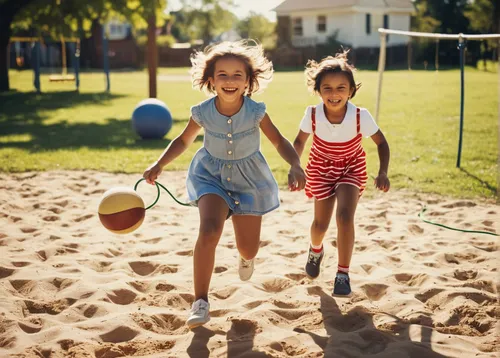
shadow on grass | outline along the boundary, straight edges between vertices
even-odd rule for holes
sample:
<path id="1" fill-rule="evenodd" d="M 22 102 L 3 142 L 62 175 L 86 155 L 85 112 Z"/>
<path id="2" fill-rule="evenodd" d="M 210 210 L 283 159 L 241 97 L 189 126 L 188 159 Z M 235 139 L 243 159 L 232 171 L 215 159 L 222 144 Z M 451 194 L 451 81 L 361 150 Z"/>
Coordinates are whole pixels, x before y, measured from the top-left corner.
<path id="1" fill-rule="evenodd" d="M 74 91 L 57 91 L 38 94 L 31 92 L 23 92 L 12 91 L 0 94 L 0 123 L 23 121 L 25 125 L 31 121 L 35 121 L 44 119 L 47 111 L 56 110 L 78 106 L 84 106 L 91 105 L 95 106 L 102 105 L 109 105 L 112 100 L 125 97 L 125 95 L 99 92 L 91 93 L 81 93 Z"/>
<path id="2" fill-rule="evenodd" d="M 71 123 L 67 121 L 46 125 L 40 122 L 30 123 L 11 121 L 7 123 L 0 123 L 0 132 L 3 135 L 29 135 L 28 140 L 10 141 L 4 143 L 0 143 L 0 148 L 18 148 L 35 152 L 47 150 L 88 148 L 107 149 L 121 148 L 150 149 L 163 149 L 171 140 L 161 139 L 142 140 L 134 131 L 131 126 L 131 121 L 127 119 L 108 118 L 98 123 Z M 203 141 L 203 136 L 200 135 L 196 138 L 196 142 Z M 184 119 L 177 122 L 187 122 L 189 119 Z"/>
<path id="3" fill-rule="evenodd" d="M 487 188 L 493 195 L 496 195 L 497 191 L 497 187 L 496 187 L 492 185 L 486 181 L 471 173 L 467 170 L 463 168 L 460 168 L 458 169 L 469 177 L 475 180 L 480 183 L 483 187 Z"/>
<path id="4" fill-rule="evenodd" d="M 110 149 L 117 148 L 162 149 L 171 141 L 162 139 L 156 140 L 143 140 L 133 131 L 130 118 L 113 118 L 99 119 L 94 122 L 81 123 L 72 123 L 70 119 L 50 124 L 44 123 L 44 119 L 49 117 L 48 111 L 79 106 L 107 106 L 112 105 L 112 100 L 123 97 L 124 95 L 101 93 L 51 92 L 38 95 L 34 93 L 14 92 L 0 95 L 0 105 L 2 109 L 0 113 L 0 132 L 2 136 L 23 136 L 22 139 L 0 142 L 0 148 L 19 148 L 34 152 L 46 150 L 89 148 L 101 148 Z M 189 118 L 173 119 L 174 123 L 187 123 Z M 198 136 L 196 141 L 202 141 L 203 136 Z"/>

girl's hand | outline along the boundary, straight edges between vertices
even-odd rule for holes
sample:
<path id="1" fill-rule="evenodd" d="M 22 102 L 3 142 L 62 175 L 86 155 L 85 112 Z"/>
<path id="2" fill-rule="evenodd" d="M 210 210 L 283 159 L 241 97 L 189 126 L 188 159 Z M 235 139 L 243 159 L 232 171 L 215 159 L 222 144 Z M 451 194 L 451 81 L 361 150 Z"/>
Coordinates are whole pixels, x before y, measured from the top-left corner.
<path id="1" fill-rule="evenodd" d="M 300 166 L 296 165 L 298 166 L 291 166 L 290 170 L 288 174 L 288 186 L 290 191 L 299 191 L 303 189 L 304 189 L 306 181 L 305 174 L 303 170 Z"/>
<path id="2" fill-rule="evenodd" d="M 382 172 L 375 178 L 375 179 L 374 183 L 377 189 L 382 190 L 380 191 L 387 192 L 390 188 L 390 182 L 388 178 L 386 173 Z"/>
<path id="3" fill-rule="evenodd" d="M 145 172 L 143 174 L 143 178 L 145 178 L 147 183 L 154 185 L 157 178 L 158 178 L 162 171 L 162 168 L 157 161 L 147 168 Z"/>

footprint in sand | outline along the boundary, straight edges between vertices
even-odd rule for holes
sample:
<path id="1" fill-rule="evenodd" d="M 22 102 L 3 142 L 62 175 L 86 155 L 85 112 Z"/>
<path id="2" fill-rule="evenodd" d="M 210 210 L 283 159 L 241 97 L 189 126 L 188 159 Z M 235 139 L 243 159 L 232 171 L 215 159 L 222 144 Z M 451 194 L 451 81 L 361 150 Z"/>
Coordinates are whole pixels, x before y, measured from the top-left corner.
<path id="1" fill-rule="evenodd" d="M 302 345 L 299 339 L 295 337 L 289 337 L 284 340 L 279 342 L 272 342 L 269 347 L 276 351 L 285 353 L 287 357 L 300 356 L 308 352 L 308 348 L 301 346 Z"/>
<path id="2" fill-rule="evenodd" d="M 23 261 L 15 261 L 11 262 L 12 265 L 16 267 L 24 267 L 32 264 L 31 262 Z"/>
<path id="3" fill-rule="evenodd" d="M 81 216 L 79 217 L 74 219 L 73 221 L 77 222 L 81 222 L 89 219 L 95 216 L 93 215 L 95 214 L 87 214 L 83 216 Z"/>
<path id="4" fill-rule="evenodd" d="M 416 286 L 420 286 L 428 279 L 428 275 L 423 273 L 417 274 L 404 273 L 400 273 L 400 274 L 393 275 L 397 281 L 411 287 Z"/>
<path id="5" fill-rule="evenodd" d="M 56 205 L 60 207 L 64 207 L 63 208 L 67 206 L 69 203 L 69 201 L 67 200 L 61 200 L 63 201 L 55 202 L 54 201 L 54 205 Z"/>
<path id="6" fill-rule="evenodd" d="M 368 264 L 361 264 L 361 268 L 368 274 L 370 274 L 376 267 L 372 265 Z"/>
<path id="7" fill-rule="evenodd" d="M 214 273 L 220 273 L 224 272 L 228 270 L 227 267 L 222 266 L 218 266 L 214 268 Z"/>
<path id="8" fill-rule="evenodd" d="M 415 294 L 415 298 L 424 303 L 425 303 L 433 297 L 439 294 L 444 291 L 444 289 L 438 288 L 429 288 L 431 289 L 427 289 L 419 293 Z"/>
<path id="9" fill-rule="evenodd" d="M 288 273 L 290 274 L 285 274 L 285 278 L 286 277 L 292 280 L 296 281 L 300 281 L 306 278 L 307 276 L 305 274 L 301 273 Z"/>
<path id="10" fill-rule="evenodd" d="M 373 232 L 380 228 L 379 227 L 378 225 L 367 225 L 364 229 L 366 230 L 364 231 Z"/>
<path id="11" fill-rule="evenodd" d="M 134 300 L 137 296 L 137 294 L 132 291 L 125 289 L 117 289 L 107 294 L 107 296 L 113 303 L 121 305 L 127 305 L 133 302 Z"/>
<path id="12" fill-rule="evenodd" d="M 454 277 L 457 279 L 462 281 L 474 279 L 477 277 L 478 273 L 476 270 L 468 270 L 456 269 L 454 272 Z"/>
<path id="13" fill-rule="evenodd" d="M 0 266 L 0 279 L 8 277 L 12 275 L 16 270 L 5 267 Z"/>
<path id="14" fill-rule="evenodd" d="M 24 227 L 20 229 L 23 233 L 33 233 L 37 231 L 38 229 L 34 227 Z"/>
<path id="15" fill-rule="evenodd" d="M 228 339 L 237 340 L 235 339 L 241 338 L 247 335 L 254 335 L 261 332 L 262 330 L 257 322 L 247 319 L 236 319 L 232 318 L 231 321 L 231 328 L 228 334 Z"/>
<path id="16" fill-rule="evenodd" d="M 293 259 L 307 252 L 304 250 L 300 250 L 302 251 L 296 252 L 284 253 L 281 251 L 276 252 L 275 255 L 283 256 L 284 257 Z"/>
<path id="17" fill-rule="evenodd" d="M 185 320 L 181 318 L 174 314 L 156 314 L 151 316 L 144 314 L 138 314 L 136 313 L 131 316 L 134 321 L 142 328 L 148 331 L 164 335 L 181 334 L 188 332 L 188 328 L 185 323 Z"/>
<path id="18" fill-rule="evenodd" d="M 239 288 L 237 287 L 228 287 L 213 293 L 214 296 L 219 299 L 224 300 L 232 296 Z"/>
<path id="19" fill-rule="evenodd" d="M 157 238 L 156 238 L 144 240 L 145 243 L 150 244 L 156 244 L 162 240 L 163 239 L 159 237 Z"/>
<path id="20" fill-rule="evenodd" d="M 278 278 L 267 280 L 262 283 L 263 290 L 270 293 L 278 293 L 283 291 L 292 286 L 293 286 L 293 282 L 290 280 Z"/>
<path id="21" fill-rule="evenodd" d="M 186 250 L 184 251 L 180 251 L 176 252 L 176 255 L 183 256 L 193 256 L 193 250 Z"/>
<path id="22" fill-rule="evenodd" d="M 409 232 L 413 234 L 422 234 L 424 231 L 424 229 L 419 226 L 415 224 L 412 224 L 408 226 L 408 228 Z"/>
<path id="23" fill-rule="evenodd" d="M 268 246 L 270 243 L 271 245 L 271 241 L 262 240 L 264 241 L 260 241 L 259 246 L 261 248 Z"/>
<path id="24" fill-rule="evenodd" d="M 65 298 L 67 299 L 62 299 L 54 301 L 48 302 L 44 302 L 28 300 L 23 300 L 27 311 L 31 314 L 43 314 L 56 315 L 60 313 L 75 303 L 78 300 L 71 298 Z"/>
<path id="25" fill-rule="evenodd" d="M 287 309 L 285 310 L 292 309 L 297 309 L 297 308 L 310 306 L 310 303 L 305 303 L 296 301 L 292 302 L 287 302 L 279 300 L 272 300 L 272 304 L 277 307 L 281 309 Z"/>
<path id="26" fill-rule="evenodd" d="M 259 300 L 255 301 L 252 301 L 247 303 L 243 305 L 244 307 L 250 310 L 255 308 L 258 307 L 264 303 L 265 303 L 265 301 Z"/>
<path id="27" fill-rule="evenodd" d="M 142 276 L 146 276 L 154 272 L 159 265 L 157 264 L 152 263 L 148 261 L 138 261 L 134 262 L 129 262 L 129 265 L 133 271 L 137 274 Z"/>
<path id="28" fill-rule="evenodd" d="M 41 318 L 37 317 L 33 317 L 28 320 L 29 321 L 23 322 L 18 322 L 18 325 L 24 332 L 28 334 L 32 334 L 37 333 L 41 331 L 43 327 L 43 322 Z"/>
<path id="29" fill-rule="evenodd" d="M 104 342 L 119 343 L 129 341 L 135 338 L 140 332 L 127 326 L 120 326 L 112 330 L 99 336 L 102 340 Z"/>
<path id="30" fill-rule="evenodd" d="M 166 292 L 172 291 L 172 290 L 176 289 L 176 286 L 170 284 L 164 283 L 160 283 L 156 285 L 155 288 L 157 291 Z"/>
<path id="31" fill-rule="evenodd" d="M 147 251 L 149 252 L 144 252 L 139 254 L 139 257 L 145 257 L 156 256 L 166 254 L 169 252 L 167 251 Z"/>
<path id="32" fill-rule="evenodd" d="M 376 301 L 380 300 L 383 296 L 385 296 L 387 291 L 388 285 L 380 284 L 365 284 L 360 287 L 371 301 Z"/>
<path id="33" fill-rule="evenodd" d="M 317 313 L 317 310 L 292 309 L 292 307 L 286 307 L 283 309 L 271 309 L 270 311 L 275 313 L 289 321 L 293 321 L 298 320 L 305 316 L 309 317 Z"/>
<path id="34" fill-rule="evenodd" d="M 442 205 L 442 207 L 447 208 L 455 208 L 468 207 L 466 208 L 474 207 L 478 204 L 475 203 L 470 201 L 457 201 L 448 204 Z"/>

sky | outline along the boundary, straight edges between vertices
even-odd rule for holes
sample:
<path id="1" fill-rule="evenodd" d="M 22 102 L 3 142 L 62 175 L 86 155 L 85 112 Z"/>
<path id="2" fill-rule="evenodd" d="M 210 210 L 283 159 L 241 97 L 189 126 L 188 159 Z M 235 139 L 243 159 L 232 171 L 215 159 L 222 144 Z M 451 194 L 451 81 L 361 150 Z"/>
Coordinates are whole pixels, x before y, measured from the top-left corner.
<path id="1" fill-rule="evenodd" d="M 276 16 L 275 11 L 270 11 L 285 0 L 234 0 L 236 7 L 233 9 L 231 9 L 234 14 L 240 18 L 246 17 L 251 11 L 261 14 L 265 16 L 272 21 L 276 21 Z M 167 11 L 175 11 L 181 8 L 181 0 L 168 0 Z"/>

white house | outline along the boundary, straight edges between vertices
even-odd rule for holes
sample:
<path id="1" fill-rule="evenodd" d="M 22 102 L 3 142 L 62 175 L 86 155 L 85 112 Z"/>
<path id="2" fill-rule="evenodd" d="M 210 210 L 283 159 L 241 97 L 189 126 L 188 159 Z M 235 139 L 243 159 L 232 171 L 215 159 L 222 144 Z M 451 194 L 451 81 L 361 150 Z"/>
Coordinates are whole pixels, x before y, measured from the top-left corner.
<path id="1" fill-rule="evenodd" d="M 327 38 L 338 31 L 337 40 L 348 45 L 352 48 L 369 47 L 367 48 L 379 47 L 380 43 L 378 28 L 387 28 L 406 31 L 410 31 L 410 18 L 415 9 L 412 0 L 285 0 L 274 9 L 278 18 L 278 34 L 280 43 L 289 42 L 296 47 L 314 46 L 325 42 Z M 388 38 L 388 46 L 403 45 L 408 44 L 408 37 L 391 35 Z"/>
<path id="2" fill-rule="evenodd" d="M 132 28 L 131 24 L 122 21 L 118 19 L 112 19 L 105 23 L 105 30 L 108 36 L 108 40 L 122 40 L 126 38 L 131 34 Z"/>

